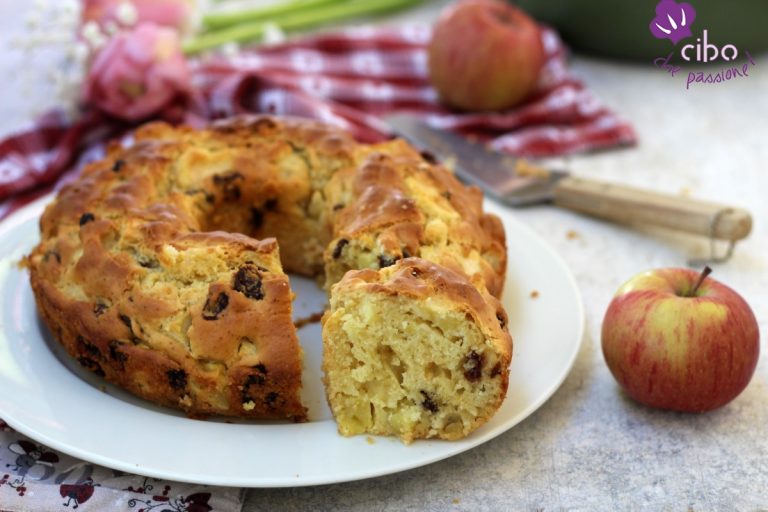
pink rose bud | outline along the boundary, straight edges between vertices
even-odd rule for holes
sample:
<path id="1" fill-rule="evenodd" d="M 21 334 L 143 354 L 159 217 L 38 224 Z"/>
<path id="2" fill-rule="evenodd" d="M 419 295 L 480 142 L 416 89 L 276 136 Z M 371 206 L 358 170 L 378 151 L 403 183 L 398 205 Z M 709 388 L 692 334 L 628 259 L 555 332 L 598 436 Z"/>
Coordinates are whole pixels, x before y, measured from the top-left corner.
<path id="1" fill-rule="evenodd" d="M 193 0 L 83 0 L 81 19 L 83 26 L 88 22 L 94 22 L 106 30 L 111 26 L 117 28 L 129 28 L 141 22 L 149 22 L 181 30 L 185 29 L 189 23 L 192 14 Z"/>
<path id="2" fill-rule="evenodd" d="M 133 30 L 118 33 L 97 53 L 91 65 L 84 83 L 83 96 L 86 102 L 122 119 L 133 121 L 145 118 L 157 113 L 175 97 L 189 91 L 190 73 L 186 61 L 180 50 L 179 38 L 174 30 L 148 23 L 142 23 Z"/>

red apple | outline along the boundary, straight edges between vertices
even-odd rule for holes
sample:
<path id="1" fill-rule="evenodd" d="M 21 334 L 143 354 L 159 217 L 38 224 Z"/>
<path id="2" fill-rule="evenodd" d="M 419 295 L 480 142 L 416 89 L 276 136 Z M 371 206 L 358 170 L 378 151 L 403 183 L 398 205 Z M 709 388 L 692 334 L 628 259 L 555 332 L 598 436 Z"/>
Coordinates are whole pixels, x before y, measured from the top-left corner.
<path id="1" fill-rule="evenodd" d="M 759 354 L 759 333 L 757 321 L 750 307 L 740 295 L 726 285 L 708 277 L 709 268 L 700 274 L 689 269 L 670 268 L 650 271 L 633 277 L 618 290 L 605 315 L 602 330 L 602 347 L 605 360 L 612 374 L 628 394 L 639 402 L 652 407 L 688 412 L 702 412 L 723 406 L 735 398 L 748 384 L 755 370 Z"/>
<path id="2" fill-rule="evenodd" d="M 494 0 L 461 0 L 445 9 L 441 14 L 434 28 L 432 38 L 428 48 L 428 63 L 430 80 L 444 103 L 455 108 L 473 111 L 502 110 L 516 105 L 529 96 L 535 88 L 545 57 L 539 26 L 521 10 L 505 2 Z"/>

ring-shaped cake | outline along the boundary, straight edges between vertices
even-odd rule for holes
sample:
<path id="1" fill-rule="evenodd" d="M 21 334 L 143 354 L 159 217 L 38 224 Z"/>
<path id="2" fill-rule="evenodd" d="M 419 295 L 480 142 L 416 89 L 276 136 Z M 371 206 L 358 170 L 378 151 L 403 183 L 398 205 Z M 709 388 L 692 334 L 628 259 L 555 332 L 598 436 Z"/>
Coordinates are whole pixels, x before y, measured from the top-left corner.
<path id="1" fill-rule="evenodd" d="M 292 294 L 285 271 L 318 278 L 330 294 L 330 306 L 323 318 L 323 363 L 325 392 L 341 433 L 396 435 L 406 442 L 425 437 L 461 439 L 491 417 L 506 396 L 511 349 L 506 313 L 499 302 L 507 264 L 503 227 L 497 217 L 483 213 L 480 190 L 462 185 L 446 168 L 399 139 L 371 145 L 358 143 L 343 131 L 314 121 L 266 116 L 233 118 L 200 130 L 154 122 L 139 129 L 130 145 L 112 144 L 105 158 L 87 166 L 77 180 L 63 188 L 41 217 L 41 242 L 25 260 L 40 313 L 54 336 L 81 365 L 142 398 L 198 416 L 210 414 L 269 419 L 307 420 L 300 398 L 302 354 L 291 314 Z"/>

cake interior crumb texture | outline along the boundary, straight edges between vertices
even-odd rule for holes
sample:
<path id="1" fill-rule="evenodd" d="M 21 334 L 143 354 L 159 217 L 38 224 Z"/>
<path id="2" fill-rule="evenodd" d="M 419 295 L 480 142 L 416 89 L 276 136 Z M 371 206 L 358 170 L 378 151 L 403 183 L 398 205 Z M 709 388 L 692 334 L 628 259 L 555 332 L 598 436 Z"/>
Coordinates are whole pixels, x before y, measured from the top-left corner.
<path id="1" fill-rule="evenodd" d="M 365 432 L 382 435 L 395 435 L 407 442 L 417 438 L 459 439 L 465 436 L 491 415 L 506 393 L 506 383 L 501 375 L 500 366 L 504 363 L 475 322 L 448 300 L 436 296 L 424 300 L 365 293 L 362 289 L 357 293 L 350 293 L 335 301 L 333 311 L 323 326 L 328 333 L 325 368 L 327 372 L 328 391 L 340 432 L 346 435 L 360 434 Z"/>

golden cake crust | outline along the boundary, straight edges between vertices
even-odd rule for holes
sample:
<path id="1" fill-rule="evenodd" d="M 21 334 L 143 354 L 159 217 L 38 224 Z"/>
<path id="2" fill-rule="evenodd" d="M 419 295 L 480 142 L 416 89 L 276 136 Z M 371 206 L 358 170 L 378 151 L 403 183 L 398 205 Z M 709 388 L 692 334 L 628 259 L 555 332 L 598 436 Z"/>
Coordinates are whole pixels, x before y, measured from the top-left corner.
<path id="1" fill-rule="evenodd" d="M 64 187 L 40 218 L 41 242 L 25 260 L 41 315 L 58 341 L 84 366 L 141 397 L 197 415 L 216 414 L 262 418 L 306 419 L 306 410 L 300 401 L 301 351 L 291 319 L 292 294 L 285 271 L 325 277 L 328 289 L 350 269 L 369 268 L 371 273 L 413 256 L 453 270 L 489 297 L 501 295 L 506 265 L 505 233 L 497 217 L 483 213 L 480 190 L 462 185 L 444 168 L 428 161 L 401 139 L 374 145 L 359 144 L 343 131 L 309 120 L 254 116 L 220 122 L 202 130 L 152 123 L 138 130 L 132 146 L 111 145 L 105 158 L 86 167 L 78 180 Z"/>
<path id="2" fill-rule="evenodd" d="M 419 301 L 426 301 L 435 297 L 440 297 L 454 304 L 456 308 L 470 316 L 493 343 L 494 348 L 502 357 L 507 367 L 512 358 L 512 340 L 507 328 L 508 318 L 506 312 L 498 299 L 486 291 L 470 284 L 464 275 L 420 258 L 408 258 L 399 261 L 390 271 L 382 272 L 366 269 L 348 272 L 336 288 L 342 290 L 347 287 L 363 286 L 368 292 L 393 296 L 406 296 Z"/>

